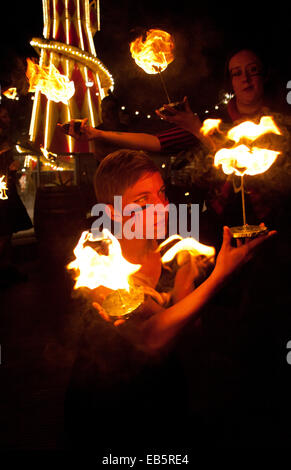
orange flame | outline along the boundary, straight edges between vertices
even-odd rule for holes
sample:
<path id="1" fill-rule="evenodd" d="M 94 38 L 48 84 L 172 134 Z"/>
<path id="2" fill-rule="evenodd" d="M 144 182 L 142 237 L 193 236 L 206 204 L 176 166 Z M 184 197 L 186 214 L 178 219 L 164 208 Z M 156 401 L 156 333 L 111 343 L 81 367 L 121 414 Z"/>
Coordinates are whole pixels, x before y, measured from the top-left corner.
<path id="1" fill-rule="evenodd" d="M 43 66 L 41 67 L 30 59 L 27 59 L 27 68 L 26 75 L 29 81 L 30 89 L 27 91 L 34 92 L 39 89 L 48 99 L 58 103 L 59 102 L 63 102 L 64 104 L 68 104 L 68 100 L 74 95 L 75 91 L 74 82 L 69 80 L 67 76 L 61 74 L 52 63 L 50 66 Z"/>
<path id="2" fill-rule="evenodd" d="M 174 43 L 170 34 L 165 31 L 157 29 L 152 29 L 146 32 L 146 38 L 144 41 L 142 36 L 138 38 L 130 44 L 130 50 L 133 58 L 137 64 L 148 74 L 156 74 L 165 70 L 169 63 L 171 63 L 174 59 L 173 51 L 174 47 Z"/>
<path id="3" fill-rule="evenodd" d="M 203 121 L 203 124 L 200 130 L 201 133 L 206 136 L 207 135 L 212 134 L 215 130 L 219 130 L 219 126 L 221 123 L 221 119 L 207 119 Z"/>
<path id="4" fill-rule="evenodd" d="M 278 135 L 282 135 L 280 131 L 273 120 L 271 116 L 263 116 L 261 119 L 259 124 L 255 124 L 254 122 L 250 121 L 245 121 L 229 130 L 227 136 L 229 139 L 234 140 L 237 144 L 243 137 L 251 141 L 255 140 L 259 137 L 267 133 L 273 133 Z"/>
<path id="5" fill-rule="evenodd" d="M 167 263 L 173 260 L 175 256 L 179 253 L 184 252 L 190 253 L 192 256 L 196 256 L 203 255 L 210 259 L 214 257 L 215 253 L 215 247 L 205 245 L 200 243 L 193 238 L 189 237 L 183 239 L 180 235 L 173 235 L 167 239 L 159 245 L 159 249 L 163 248 L 168 244 L 175 240 L 179 240 L 175 245 L 168 249 L 161 259 L 162 263 Z"/>
<path id="6" fill-rule="evenodd" d="M 6 193 L 7 189 L 8 189 L 7 186 L 5 179 L 5 175 L 1 176 L 0 177 L 0 198 L 1 200 L 5 200 L 9 198 L 8 197 Z"/>
<path id="7" fill-rule="evenodd" d="M 108 255 L 100 254 L 90 246 L 86 245 L 86 242 L 96 242 L 91 233 L 87 231 L 83 232 L 77 245 L 74 250 L 75 258 L 66 268 L 73 269 L 78 272 L 74 289 L 81 287 L 87 287 L 90 289 L 94 289 L 100 286 L 103 286 L 113 290 L 122 289 L 129 290 L 130 286 L 129 280 L 131 275 L 135 273 L 142 266 L 130 263 L 122 256 L 121 248 L 117 239 L 106 229 L 103 230 L 104 240 L 108 240 Z M 103 239 L 97 240 L 102 241 Z"/>
<path id="8" fill-rule="evenodd" d="M 17 94 L 17 89 L 15 87 L 11 87 L 13 88 L 10 88 L 3 92 L 4 97 L 5 96 L 9 99 L 15 100 L 16 99 L 18 95 Z"/>
<path id="9" fill-rule="evenodd" d="M 225 174 L 230 174 L 234 173 L 239 176 L 248 175 L 254 175 L 262 173 L 268 170 L 275 161 L 280 152 L 268 149 L 260 148 L 251 144 L 258 138 L 267 133 L 271 133 L 281 135 L 280 131 L 270 116 L 265 116 L 261 118 L 259 125 L 250 121 L 246 121 L 230 129 L 227 134 L 228 138 L 238 144 L 243 139 L 244 143 L 228 148 L 221 149 L 215 154 L 214 164 L 217 168 L 220 164 Z"/>

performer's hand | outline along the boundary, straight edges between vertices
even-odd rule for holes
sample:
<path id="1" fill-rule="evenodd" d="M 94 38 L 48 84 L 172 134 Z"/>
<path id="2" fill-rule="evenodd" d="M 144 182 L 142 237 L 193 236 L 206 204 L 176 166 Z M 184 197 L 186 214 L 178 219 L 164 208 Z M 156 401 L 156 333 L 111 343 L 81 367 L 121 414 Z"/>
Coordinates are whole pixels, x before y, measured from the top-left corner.
<path id="1" fill-rule="evenodd" d="M 97 311 L 100 316 L 106 321 L 110 323 L 113 323 L 114 326 L 118 326 L 124 323 L 126 321 L 122 319 L 118 319 L 114 321 L 110 318 L 110 317 L 98 302 L 93 302 L 92 305 Z"/>
<path id="2" fill-rule="evenodd" d="M 217 279 L 215 280 L 220 283 L 227 279 L 234 272 L 250 260 L 254 255 L 258 247 L 267 240 L 272 237 L 278 232 L 274 231 L 271 231 L 266 234 L 263 234 L 254 239 L 248 238 L 243 245 L 241 240 L 237 240 L 237 247 L 231 246 L 232 234 L 229 227 L 225 226 L 223 230 L 223 242 L 219 253 L 218 254 L 215 267 L 210 277 Z"/>
<path id="3" fill-rule="evenodd" d="M 67 134 L 71 136 L 77 140 L 86 140 L 84 141 L 101 138 L 102 131 L 98 130 L 93 127 L 88 125 L 88 118 L 84 118 L 81 122 L 79 127 L 77 129 L 74 123 L 78 122 L 76 120 L 72 120 L 65 124 L 62 124 L 58 123 L 57 125 Z M 66 126 L 66 124 L 69 124 L 68 129 L 69 130 L 65 130 L 64 126 Z"/>
<path id="4" fill-rule="evenodd" d="M 183 102 L 183 110 L 179 110 L 169 105 L 165 104 L 164 107 L 168 114 L 163 113 L 156 109 L 156 114 L 163 119 L 175 124 L 180 127 L 190 132 L 194 135 L 198 137 L 200 135 L 199 132 L 202 124 L 197 114 L 193 113 L 190 107 L 187 97 L 184 97 Z"/>

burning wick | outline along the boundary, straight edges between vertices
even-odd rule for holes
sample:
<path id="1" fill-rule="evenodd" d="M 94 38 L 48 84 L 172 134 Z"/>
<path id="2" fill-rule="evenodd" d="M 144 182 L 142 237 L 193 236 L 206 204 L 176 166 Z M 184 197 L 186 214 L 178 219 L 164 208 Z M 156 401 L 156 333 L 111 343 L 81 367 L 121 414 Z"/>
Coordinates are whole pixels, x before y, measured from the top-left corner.
<path id="1" fill-rule="evenodd" d="M 233 147 L 229 148 L 222 148 L 215 154 L 214 163 L 216 167 L 222 166 L 223 173 L 229 175 L 233 173 L 241 178 L 241 191 L 243 219 L 243 226 L 231 228 L 234 238 L 251 237 L 261 232 L 266 230 L 266 227 L 248 225 L 246 221 L 245 196 L 244 183 L 244 175 L 257 175 L 265 172 L 272 166 L 280 152 L 255 146 L 253 143 L 262 136 L 268 133 L 281 135 L 280 131 L 273 120 L 271 116 L 263 116 L 258 125 L 251 121 L 246 121 L 230 129 L 227 134 L 227 138 L 235 143 Z M 207 120 L 200 130 L 206 135 L 212 133 L 214 129 L 218 129 L 219 121 L 215 120 Z"/>
<path id="2" fill-rule="evenodd" d="M 160 78 L 161 82 L 169 104 L 171 103 L 171 101 L 163 78 L 161 74 L 174 59 L 173 51 L 174 47 L 174 43 L 170 34 L 165 31 L 156 29 L 152 29 L 146 32 L 146 36 L 145 40 L 142 35 L 134 41 L 130 43 L 130 52 L 137 65 L 141 67 L 147 74 L 158 74 Z"/>

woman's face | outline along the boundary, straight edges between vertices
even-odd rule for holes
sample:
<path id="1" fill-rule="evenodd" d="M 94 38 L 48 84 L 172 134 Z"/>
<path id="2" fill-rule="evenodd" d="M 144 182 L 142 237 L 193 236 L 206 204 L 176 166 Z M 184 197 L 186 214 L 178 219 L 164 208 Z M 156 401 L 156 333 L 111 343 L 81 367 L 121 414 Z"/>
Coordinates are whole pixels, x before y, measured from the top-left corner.
<path id="1" fill-rule="evenodd" d="M 263 80 L 262 65 L 259 59 L 252 51 L 242 50 L 232 57 L 229 62 L 229 71 L 232 83 L 233 90 L 236 96 L 236 99 L 239 104 L 248 105 L 254 105 L 259 104 L 263 96 L 264 91 L 263 86 Z"/>

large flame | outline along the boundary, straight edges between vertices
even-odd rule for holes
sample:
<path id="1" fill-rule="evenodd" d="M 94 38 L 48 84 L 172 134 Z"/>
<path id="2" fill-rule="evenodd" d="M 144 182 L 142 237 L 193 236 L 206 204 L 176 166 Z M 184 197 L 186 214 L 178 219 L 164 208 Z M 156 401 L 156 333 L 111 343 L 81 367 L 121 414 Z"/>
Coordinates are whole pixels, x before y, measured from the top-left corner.
<path id="1" fill-rule="evenodd" d="M 214 164 L 217 168 L 221 164 L 224 173 L 229 175 L 233 173 L 239 176 L 248 175 L 255 175 L 266 172 L 275 161 L 280 152 L 274 150 L 266 149 L 259 147 L 254 144 L 258 138 L 268 133 L 281 135 L 280 131 L 273 120 L 271 116 L 263 116 L 258 125 L 250 121 L 246 121 L 230 129 L 227 134 L 227 138 L 237 144 L 229 148 L 222 148 L 215 154 Z"/>
<path id="2" fill-rule="evenodd" d="M 29 81 L 29 92 L 34 92 L 39 89 L 48 99 L 58 103 L 59 102 L 63 102 L 64 104 L 68 104 L 68 102 L 75 92 L 74 82 L 69 80 L 67 76 L 61 74 L 53 64 L 49 66 L 43 66 L 41 67 L 30 59 L 27 59 L 27 69 L 26 74 Z"/>
<path id="3" fill-rule="evenodd" d="M 130 286 L 129 280 L 131 275 L 135 273 L 142 266 L 135 264 L 129 263 L 122 255 L 120 243 L 107 229 L 103 229 L 103 234 L 104 238 L 98 240 L 94 239 L 92 234 L 87 231 L 83 232 L 77 245 L 74 250 L 75 258 L 68 266 L 68 269 L 74 269 L 78 273 L 74 289 L 81 287 L 87 287 L 90 289 L 95 289 L 100 286 L 103 286 L 113 290 L 122 289 L 129 290 Z M 107 242 L 108 254 L 100 254 L 91 246 L 88 243 L 102 242 L 102 240 Z"/>
<path id="4" fill-rule="evenodd" d="M 217 168 L 220 164 L 225 174 L 230 174 L 234 173 L 238 176 L 241 176 L 245 174 L 250 175 L 255 175 L 266 172 L 275 161 L 280 152 L 254 147 L 250 148 L 245 145 L 238 145 L 240 146 L 230 149 L 222 149 L 217 152 L 215 156 L 214 164 Z"/>
<path id="5" fill-rule="evenodd" d="M 280 131 L 273 120 L 271 116 L 263 116 L 260 120 L 259 124 L 255 124 L 254 122 L 250 121 L 246 121 L 232 128 L 228 132 L 227 137 L 231 140 L 235 141 L 237 144 L 243 137 L 251 141 L 255 140 L 259 137 L 267 133 L 273 133 L 278 135 L 282 135 Z"/>
<path id="6" fill-rule="evenodd" d="M 165 70 L 169 63 L 171 63 L 174 59 L 173 51 L 174 47 L 174 43 L 170 34 L 165 31 L 157 29 L 152 29 L 146 32 L 146 39 L 144 40 L 142 36 L 138 38 L 130 44 L 130 50 L 133 58 L 138 65 L 148 74 L 156 74 Z"/>

